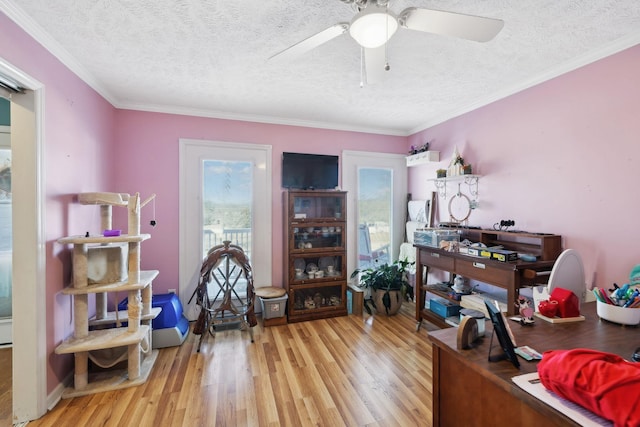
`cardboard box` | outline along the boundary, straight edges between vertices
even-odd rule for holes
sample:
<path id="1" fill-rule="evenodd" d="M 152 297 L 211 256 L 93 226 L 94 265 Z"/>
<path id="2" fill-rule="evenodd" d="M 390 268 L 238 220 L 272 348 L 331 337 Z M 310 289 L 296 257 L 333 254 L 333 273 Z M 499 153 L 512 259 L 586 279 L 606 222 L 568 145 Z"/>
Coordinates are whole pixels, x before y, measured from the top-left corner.
<path id="1" fill-rule="evenodd" d="M 443 298 L 437 296 L 433 296 L 429 301 L 429 309 L 441 317 L 446 318 L 452 316 L 458 316 L 461 308 L 459 305 L 452 302 Z"/>
<path id="2" fill-rule="evenodd" d="M 495 249 L 491 251 L 491 258 L 497 260 L 501 262 L 516 262 L 518 259 L 517 252 L 514 251 L 504 250 Z"/>
<path id="3" fill-rule="evenodd" d="M 486 248 L 484 248 L 480 250 L 480 256 L 486 258 L 491 258 L 492 254 L 492 251 Z"/>
<path id="4" fill-rule="evenodd" d="M 477 247 L 468 247 L 467 250 L 467 254 L 473 256 L 480 256 L 481 248 Z"/>

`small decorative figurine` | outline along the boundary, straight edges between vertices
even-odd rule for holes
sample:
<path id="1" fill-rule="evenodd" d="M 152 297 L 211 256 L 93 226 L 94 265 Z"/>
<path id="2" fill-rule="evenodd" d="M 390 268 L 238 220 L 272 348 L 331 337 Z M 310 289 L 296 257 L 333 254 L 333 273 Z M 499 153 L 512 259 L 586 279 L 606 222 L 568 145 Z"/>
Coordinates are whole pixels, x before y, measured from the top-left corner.
<path id="1" fill-rule="evenodd" d="M 523 325 L 531 325 L 535 322 L 533 317 L 534 311 L 531 305 L 529 300 L 522 296 L 521 295 L 515 305 L 519 308 L 519 312 L 521 317 L 520 322 Z"/>

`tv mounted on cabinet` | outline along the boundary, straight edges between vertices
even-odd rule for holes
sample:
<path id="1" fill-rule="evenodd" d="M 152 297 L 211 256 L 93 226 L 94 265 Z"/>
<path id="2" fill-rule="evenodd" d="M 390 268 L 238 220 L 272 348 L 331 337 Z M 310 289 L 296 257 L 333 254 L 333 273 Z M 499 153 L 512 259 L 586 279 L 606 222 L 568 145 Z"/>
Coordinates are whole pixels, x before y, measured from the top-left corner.
<path id="1" fill-rule="evenodd" d="M 333 189 L 338 186 L 339 156 L 284 152 L 282 160 L 282 187 L 289 189 Z"/>

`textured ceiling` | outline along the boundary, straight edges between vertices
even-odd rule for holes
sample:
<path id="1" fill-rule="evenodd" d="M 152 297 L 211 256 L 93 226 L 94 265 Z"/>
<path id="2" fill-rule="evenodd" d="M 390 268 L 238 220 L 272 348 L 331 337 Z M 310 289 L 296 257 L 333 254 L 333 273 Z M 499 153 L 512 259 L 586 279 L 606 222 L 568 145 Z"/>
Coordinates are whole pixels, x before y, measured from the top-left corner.
<path id="1" fill-rule="evenodd" d="M 293 61 L 266 61 L 272 55 L 336 23 L 350 21 L 355 12 L 352 5 L 336 0 L 0 0 L 4 11 L 117 107 L 269 122 L 406 135 L 632 45 L 640 43 L 640 7 L 637 0 L 391 0 L 390 7 L 396 14 L 410 6 L 436 9 L 503 19 L 506 25 L 494 40 L 484 44 L 400 28 L 387 45 L 390 68 L 383 83 L 360 86 L 360 49 L 348 32 Z"/>

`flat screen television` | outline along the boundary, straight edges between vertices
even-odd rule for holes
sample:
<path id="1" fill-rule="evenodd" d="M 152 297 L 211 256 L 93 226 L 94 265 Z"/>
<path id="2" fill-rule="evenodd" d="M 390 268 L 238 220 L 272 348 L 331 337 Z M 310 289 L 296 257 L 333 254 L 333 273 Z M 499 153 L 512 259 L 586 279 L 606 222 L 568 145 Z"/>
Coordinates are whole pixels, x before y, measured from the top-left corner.
<path id="1" fill-rule="evenodd" d="M 282 187 L 288 189 L 306 189 L 310 190 L 319 189 L 333 189 L 338 186 L 339 156 L 284 152 L 282 159 Z"/>

